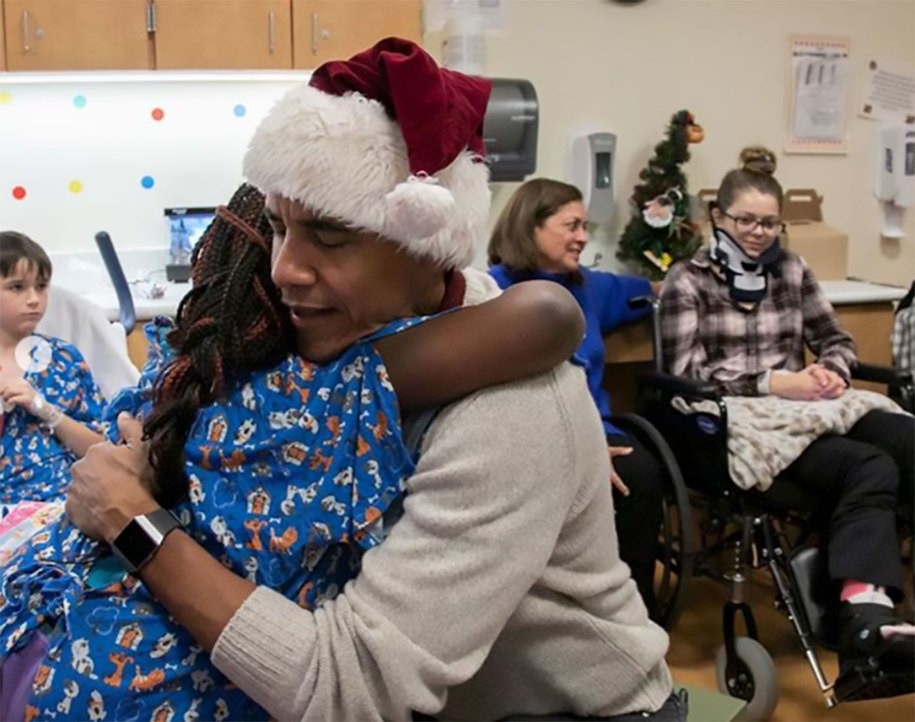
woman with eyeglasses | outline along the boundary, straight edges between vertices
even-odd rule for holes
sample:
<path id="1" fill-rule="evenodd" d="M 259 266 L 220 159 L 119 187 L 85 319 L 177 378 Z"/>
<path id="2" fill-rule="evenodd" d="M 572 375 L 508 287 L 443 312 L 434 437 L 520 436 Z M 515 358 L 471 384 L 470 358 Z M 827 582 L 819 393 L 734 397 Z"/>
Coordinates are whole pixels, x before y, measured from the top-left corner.
<path id="1" fill-rule="evenodd" d="M 585 367 L 589 389 L 602 419 L 610 457 L 616 525 L 620 556 L 627 563 L 649 613 L 654 619 L 657 613 L 653 586 L 656 548 L 662 513 L 663 468 L 655 456 L 637 439 L 625 433 L 612 423 L 609 394 L 602 384 L 605 361 L 603 336 L 620 326 L 641 319 L 650 313 L 650 305 L 630 308 L 629 299 L 654 295 L 654 286 L 646 278 L 614 274 L 582 267 L 580 263 L 581 254 L 589 240 L 587 216 L 581 191 L 574 186 L 547 178 L 538 178 L 526 182 L 518 188 L 504 208 L 491 234 L 488 251 L 491 274 L 503 290 L 519 282 L 533 279 L 554 281 L 568 289 L 579 303 L 585 318 L 586 334 L 575 356 Z"/>
<path id="2" fill-rule="evenodd" d="M 776 155 L 763 147 L 744 148 L 739 167 L 725 174 L 711 209 L 712 232 L 710 244 L 689 261 L 679 262 L 669 273 L 660 296 L 664 364 L 669 373 L 714 383 L 728 402 L 730 436 L 734 408 L 751 407 L 743 397 L 781 397 L 764 402 L 785 420 L 798 418 L 809 403 L 830 400 L 817 408 L 817 414 L 848 413 L 847 432 L 822 434 L 794 456 L 786 455 L 784 469 L 768 480 L 768 484 L 800 486 L 833 507 L 828 533 L 828 570 L 840 597 L 840 678 L 853 678 L 859 665 L 877 659 L 888 683 L 878 689 L 863 687 L 860 698 L 912 693 L 915 675 L 915 627 L 897 620 L 893 602 L 901 600 L 903 579 L 895 522 L 898 495 L 911 506 L 915 429 L 912 416 L 850 404 L 861 395 L 848 391 L 850 370 L 856 361 L 855 346 L 803 259 L 779 245 L 783 191 L 775 177 Z M 805 363 L 805 347 L 812 352 L 815 362 Z M 767 433 L 777 434 L 775 423 Z"/>

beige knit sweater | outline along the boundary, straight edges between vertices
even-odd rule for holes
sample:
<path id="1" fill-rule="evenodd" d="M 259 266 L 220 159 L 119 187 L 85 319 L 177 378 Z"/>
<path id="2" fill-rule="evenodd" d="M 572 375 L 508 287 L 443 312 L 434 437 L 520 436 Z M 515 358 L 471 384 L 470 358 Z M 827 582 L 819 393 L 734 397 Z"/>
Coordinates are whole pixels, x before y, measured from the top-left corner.
<path id="1" fill-rule="evenodd" d="M 600 716 L 659 709 L 672 689 L 665 658 L 668 636 L 648 619 L 628 570 L 618 557 L 606 446 L 601 424 L 581 370 L 565 363 L 548 374 L 482 391 L 444 409 L 428 432 L 417 471 L 410 480 L 403 515 L 383 545 L 365 554 L 362 571 L 337 598 L 312 613 L 262 586 L 252 594 L 223 631 L 212 654 L 215 665 L 278 720 L 407 720 L 413 709 L 447 719 L 494 720 L 512 713 L 544 714 L 561 711 Z M 482 280 L 468 275 L 468 302 L 475 301 Z"/>

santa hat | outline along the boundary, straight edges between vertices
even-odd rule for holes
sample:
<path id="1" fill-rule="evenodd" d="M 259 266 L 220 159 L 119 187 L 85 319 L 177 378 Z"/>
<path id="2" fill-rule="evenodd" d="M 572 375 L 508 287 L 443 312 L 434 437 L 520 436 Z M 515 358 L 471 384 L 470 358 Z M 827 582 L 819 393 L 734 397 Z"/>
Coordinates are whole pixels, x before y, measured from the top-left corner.
<path id="1" fill-rule="evenodd" d="M 244 160 L 244 175 L 261 190 L 298 201 L 310 210 L 333 217 L 353 227 L 374 232 L 396 242 L 415 255 L 435 259 L 450 268 L 468 266 L 484 236 L 491 203 L 481 130 L 491 86 L 490 81 L 441 68 L 416 43 L 389 37 L 347 61 L 331 61 L 317 68 L 308 83 L 293 88 L 275 105 L 254 133 Z"/>

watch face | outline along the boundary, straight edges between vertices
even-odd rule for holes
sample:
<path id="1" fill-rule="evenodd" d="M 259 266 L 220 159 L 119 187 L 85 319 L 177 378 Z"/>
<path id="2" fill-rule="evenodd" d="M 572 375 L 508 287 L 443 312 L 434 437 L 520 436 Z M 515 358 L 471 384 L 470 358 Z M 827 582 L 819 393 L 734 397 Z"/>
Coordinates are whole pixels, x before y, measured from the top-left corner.
<path id="1" fill-rule="evenodd" d="M 135 518 L 129 522 L 127 526 L 115 540 L 112 547 L 126 563 L 130 571 L 136 571 L 153 553 L 157 549 L 158 544 Z"/>
<path id="2" fill-rule="evenodd" d="M 125 563 L 131 573 L 139 570 L 155 553 L 169 532 L 181 526 L 179 521 L 168 511 L 164 509 L 158 509 L 148 514 L 141 515 L 134 518 L 113 542 L 112 548 Z"/>

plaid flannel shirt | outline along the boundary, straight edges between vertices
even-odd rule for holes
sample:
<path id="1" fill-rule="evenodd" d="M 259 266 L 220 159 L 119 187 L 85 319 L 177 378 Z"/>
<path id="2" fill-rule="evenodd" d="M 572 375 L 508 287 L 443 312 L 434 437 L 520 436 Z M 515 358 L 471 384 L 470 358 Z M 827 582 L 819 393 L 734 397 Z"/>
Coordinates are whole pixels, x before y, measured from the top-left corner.
<path id="1" fill-rule="evenodd" d="M 661 323 L 665 369 L 672 374 L 715 383 L 722 394 L 752 396 L 767 393 L 769 372 L 777 370 L 800 371 L 806 366 L 804 352 L 806 344 L 821 364 L 848 380 L 856 357 L 854 341 L 841 327 L 833 309 L 803 259 L 785 250 L 779 262 L 781 278 L 770 277 L 768 291 L 762 301 L 750 308 L 743 307 L 730 299 L 726 282 L 713 268 L 708 249 L 702 248 L 691 261 L 678 263 L 667 276 L 661 294 Z"/>

